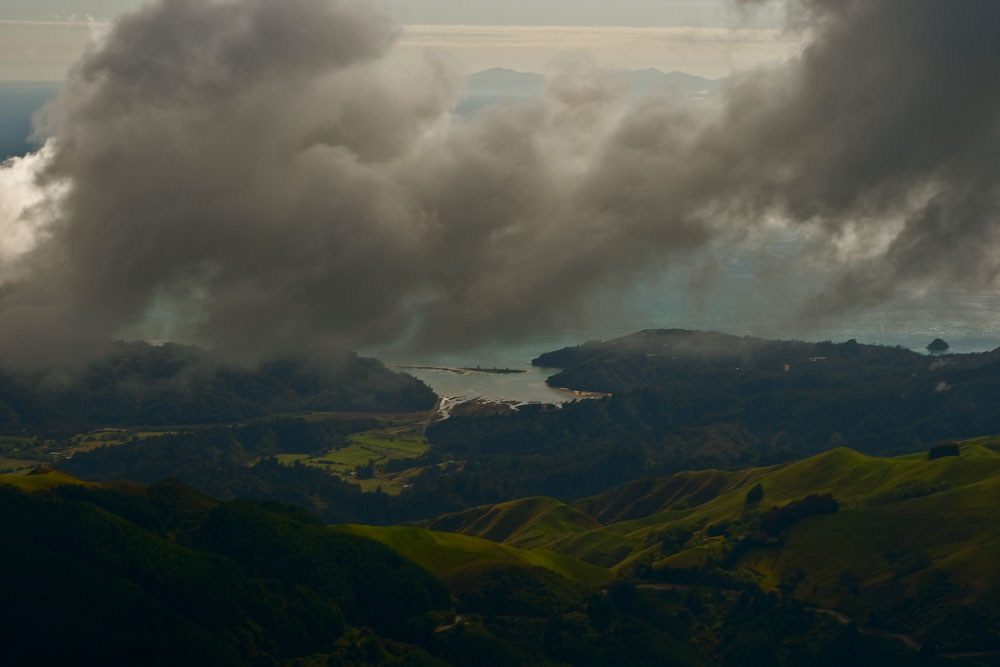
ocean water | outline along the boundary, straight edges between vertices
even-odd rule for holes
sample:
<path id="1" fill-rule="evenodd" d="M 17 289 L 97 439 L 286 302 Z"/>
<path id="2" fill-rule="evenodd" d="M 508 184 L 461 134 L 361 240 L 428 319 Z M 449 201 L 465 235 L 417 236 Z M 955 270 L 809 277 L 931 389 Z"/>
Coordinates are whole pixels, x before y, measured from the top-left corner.
<path id="1" fill-rule="evenodd" d="M 520 364 L 509 368 L 517 368 L 527 371 L 523 373 L 500 374 L 482 373 L 460 373 L 444 370 L 408 369 L 403 371 L 424 381 L 441 397 L 459 401 L 479 398 L 491 401 L 537 402 L 542 403 L 562 403 L 579 399 L 575 392 L 548 387 L 545 380 L 557 370 L 533 367 L 528 364 Z"/>
<path id="2" fill-rule="evenodd" d="M 18 82 L 0 81 L 0 161 L 16 156 L 20 156 L 38 147 L 29 138 L 32 133 L 31 119 L 33 114 L 56 95 L 61 85 L 59 82 Z"/>

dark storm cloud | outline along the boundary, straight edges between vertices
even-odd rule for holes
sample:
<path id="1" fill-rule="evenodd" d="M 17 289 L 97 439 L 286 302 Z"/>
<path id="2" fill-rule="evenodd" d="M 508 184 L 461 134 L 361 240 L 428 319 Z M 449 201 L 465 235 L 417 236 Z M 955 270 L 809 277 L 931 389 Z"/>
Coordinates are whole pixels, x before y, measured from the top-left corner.
<path id="1" fill-rule="evenodd" d="M 695 125 L 671 108 L 651 103 L 632 111 L 610 137 L 607 150 L 597 162 L 591 192 L 600 208 L 625 214 L 620 224 L 646 242 L 669 248 L 678 240 L 697 243 L 701 234 L 751 234 L 773 216 L 816 229 L 823 244 L 840 247 L 840 254 L 828 253 L 835 273 L 827 286 L 806 303 L 799 315 L 810 321 L 872 306 L 905 291 L 944 285 L 994 285 L 1000 261 L 997 251 L 998 169 L 1000 162 L 1000 97 L 996 65 L 1000 51 L 994 28 L 1000 24 L 1000 4 L 984 0 L 954 4 L 931 0 L 798 0 L 788 3 L 790 29 L 807 30 L 812 37 L 802 55 L 783 66 L 733 77 L 724 90 L 725 104 L 719 118 Z"/>
<path id="2" fill-rule="evenodd" d="M 926 0 L 798 0 L 788 4 L 795 28 L 811 31 L 810 46 L 794 61 L 730 81 L 721 108 L 661 95 L 629 103 L 611 79 L 572 70 L 554 79 L 538 104 L 488 109 L 467 122 L 450 116 L 457 82 L 447 63 L 432 56 L 419 63 L 401 62 L 388 54 L 396 29 L 374 3 L 358 0 L 160 0 L 118 21 L 105 43 L 80 60 L 48 118 L 55 135 L 43 180 L 68 188 L 40 243 L 8 269 L 0 321 L 7 351 L 54 347 L 36 338 L 100 340 L 135 332 L 200 342 L 250 354 L 294 348 L 401 342 L 418 347 L 452 346 L 514 336 L 583 318 L 597 295 L 606 295 L 715 241 L 748 239 L 775 217 L 809 227 L 841 251 L 827 258 L 842 270 L 805 308 L 810 318 L 870 305 L 933 281 L 983 282 L 995 279 L 999 87 L 996 82 L 1000 4 L 988 0 L 954 3 Z"/>
<path id="3" fill-rule="evenodd" d="M 846 309 L 864 308 L 894 295 L 899 289 L 954 285 L 995 286 L 1000 257 L 997 252 L 997 228 L 1000 199 L 1000 90 L 997 66 L 1000 50 L 995 28 L 1000 24 L 1000 4 L 986 0 L 952 3 L 935 0 L 798 0 L 789 4 L 791 25 L 815 32 L 810 45 L 773 85 L 766 87 L 752 76 L 731 87 L 724 128 L 728 138 L 739 137 L 738 152 L 753 162 L 763 177 L 734 199 L 751 200 L 756 208 L 774 208 L 794 220 L 823 225 L 834 240 L 848 229 L 870 243 L 888 243 L 883 251 L 850 267 L 843 277 L 834 280 L 807 311 L 813 316 L 838 315 Z"/>

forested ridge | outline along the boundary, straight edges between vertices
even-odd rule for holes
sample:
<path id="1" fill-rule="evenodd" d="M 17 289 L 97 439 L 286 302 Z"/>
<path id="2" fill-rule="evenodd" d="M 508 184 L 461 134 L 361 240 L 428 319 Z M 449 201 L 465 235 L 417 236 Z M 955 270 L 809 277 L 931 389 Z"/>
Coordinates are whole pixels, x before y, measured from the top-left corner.
<path id="1" fill-rule="evenodd" d="M 411 376 L 390 371 L 377 360 L 345 352 L 324 360 L 285 357 L 249 365 L 233 363 L 196 347 L 168 343 L 158 346 L 134 342 L 114 344 L 105 354 L 71 372 L 43 370 L 17 372 L 0 368 L 0 431 L 27 431 L 58 435 L 95 427 L 150 425 L 216 424 L 289 412 L 325 410 L 384 412 L 432 409 L 437 399 L 428 386 Z"/>
<path id="2" fill-rule="evenodd" d="M 550 378 L 548 383 L 573 389 L 613 393 L 618 415 L 631 415 L 651 428 L 695 427 L 713 423 L 740 424 L 762 440 L 779 442 L 797 456 L 844 444 L 868 453 L 897 453 L 920 450 L 941 439 L 972 437 L 1000 432 L 1000 350 L 976 354 L 924 355 L 899 347 L 827 342 L 776 341 L 686 330 L 648 330 L 614 340 L 590 343 L 542 355 L 532 363 L 564 369 Z"/>

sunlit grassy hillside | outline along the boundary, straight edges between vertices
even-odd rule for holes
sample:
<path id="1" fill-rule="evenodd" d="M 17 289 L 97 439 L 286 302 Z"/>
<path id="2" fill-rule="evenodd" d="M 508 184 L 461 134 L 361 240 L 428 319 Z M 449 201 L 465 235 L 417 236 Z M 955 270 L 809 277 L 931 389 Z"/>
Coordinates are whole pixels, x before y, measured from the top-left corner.
<path id="1" fill-rule="evenodd" d="M 570 581 L 591 586 L 606 585 L 614 578 L 610 571 L 564 555 L 541 549 L 520 549 L 488 540 L 456 533 L 439 532 L 411 526 L 382 527 L 354 525 L 345 525 L 338 528 L 344 531 L 374 539 L 390 547 L 423 567 L 446 583 L 462 585 L 475 580 L 478 575 L 498 570 L 514 568 L 541 568 L 555 573 Z"/>
<path id="2" fill-rule="evenodd" d="M 1000 561 L 1000 438 L 991 436 L 958 443 L 957 455 L 930 458 L 927 452 L 889 458 L 870 457 L 843 447 L 789 464 L 731 472 L 711 470 L 680 473 L 667 478 L 638 481 L 567 506 L 556 500 L 536 498 L 473 509 L 427 522 L 427 526 L 489 537 L 514 546 L 540 547 L 619 571 L 641 571 L 654 578 L 695 569 L 722 567 L 745 579 L 757 581 L 765 590 L 778 590 L 814 604 L 877 613 L 882 601 L 934 598 L 937 607 L 971 604 L 1000 584 L 996 563 Z M 789 519 L 772 527 L 779 510 L 813 495 L 833 497 L 837 511 Z M 912 627 L 920 627 L 920 614 L 914 614 Z M 747 494 L 758 485 L 759 500 Z"/>

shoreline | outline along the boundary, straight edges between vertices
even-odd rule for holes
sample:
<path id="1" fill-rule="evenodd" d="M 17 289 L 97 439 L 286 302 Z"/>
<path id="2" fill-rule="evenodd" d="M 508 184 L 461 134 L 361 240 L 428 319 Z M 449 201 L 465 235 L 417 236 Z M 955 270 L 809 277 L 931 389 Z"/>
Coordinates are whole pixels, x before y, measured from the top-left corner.
<path id="1" fill-rule="evenodd" d="M 578 390 L 550 385 L 547 378 L 559 370 L 519 364 L 517 361 L 509 360 L 513 367 L 508 369 L 426 364 L 386 363 L 386 367 L 397 372 L 410 372 L 428 384 L 441 400 L 435 411 L 436 419 L 449 418 L 453 413 L 452 408 L 465 403 L 478 402 L 483 409 L 487 405 L 516 412 L 519 407 L 531 404 L 559 406 L 573 401 L 605 398 L 608 394 Z"/>
<path id="2" fill-rule="evenodd" d="M 457 374 L 511 374 L 528 373 L 529 371 L 525 369 L 511 369 L 507 368 L 501 369 L 491 369 L 460 367 L 409 365 L 384 364 L 386 368 L 409 370 L 443 371 Z"/>
<path id="3" fill-rule="evenodd" d="M 582 398 L 593 399 L 612 397 L 612 393 L 578 390 L 567 387 L 563 387 L 552 385 L 546 385 L 553 389 L 561 391 L 570 392 L 577 396 Z"/>

